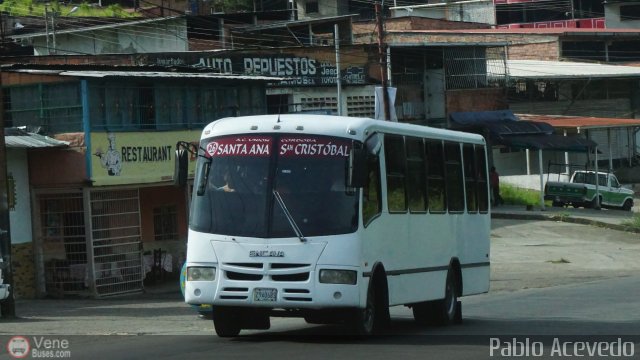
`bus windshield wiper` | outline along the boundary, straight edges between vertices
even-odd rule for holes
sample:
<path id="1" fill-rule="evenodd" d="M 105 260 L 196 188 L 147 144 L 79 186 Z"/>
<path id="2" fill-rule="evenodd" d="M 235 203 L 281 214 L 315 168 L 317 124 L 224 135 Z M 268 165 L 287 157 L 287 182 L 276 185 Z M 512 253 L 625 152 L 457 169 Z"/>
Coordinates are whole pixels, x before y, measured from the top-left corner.
<path id="1" fill-rule="evenodd" d="M 297 225 L 293 217 L 286 206 L 286 205 L 284 201 L 278 191 L 274 189 L 273 194 L 276 200 L 283 211 L 289 222 L 292 228 L 300 240 L 302 242 L 306 242 L 306 239 Z"/>

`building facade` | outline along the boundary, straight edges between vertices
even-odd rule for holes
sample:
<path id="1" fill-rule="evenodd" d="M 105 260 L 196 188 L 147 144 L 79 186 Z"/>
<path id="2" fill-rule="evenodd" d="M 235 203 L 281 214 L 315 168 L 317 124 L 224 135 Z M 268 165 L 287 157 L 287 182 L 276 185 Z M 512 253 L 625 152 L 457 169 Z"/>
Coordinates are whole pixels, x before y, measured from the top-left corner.
<path id="1" fill-rule="evenodd" d="M 24 294 L 59 296 L 78 294 L 104 296 L 137 291 L 163 278 L 176 281 L 185 253 L 189 189 L 172 187 L 175 148 L 178 141 L 198 142 L 203 125 L 221 117 L 264 113 L 266 109 L 264 78 L 194 73 L 87 70 L 48 68 L 14 68 L 2 72 L 5 95 L 5 119 L 9 126 L 25 126 L 67 141 L 70 147 L 30 153 L 28 160 L 28 179 L 21 179 L 21 184 L 28 184 L 31 196 L 31 236 L 22 233 L 13 246 L 16 253 L 23 252 L 22 247 L 31 247 L 33 268 L 22 267 L 21 272 L 33 271 L 35 283 Z"/>
<path id="2" fill-rule="evenodd" d="M 497 24 L 499 28 L 605 28 L 605 21 L 603 0 L 494 0 Z"/>

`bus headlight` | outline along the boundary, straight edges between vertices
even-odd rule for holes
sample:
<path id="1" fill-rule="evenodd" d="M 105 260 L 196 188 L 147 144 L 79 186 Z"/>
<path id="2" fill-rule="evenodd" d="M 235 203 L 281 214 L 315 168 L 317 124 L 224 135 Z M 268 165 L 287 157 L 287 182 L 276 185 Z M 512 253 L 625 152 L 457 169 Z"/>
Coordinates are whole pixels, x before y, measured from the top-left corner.
<path id="1" fill-rule="evenodd" d="M 320 271 L 319 280 L 321 283 L 340 284 L 346 284 L 355 285 L 357 282 L 357 275 L 356 271 L 346 270 L 340 270 L 324 269 Z"/>
<path id="2" fill-rule="evenodd" d="M 210 267 L 187 267 L 187 281 L 211 281 L 215 280 L 216 268 Z"/>

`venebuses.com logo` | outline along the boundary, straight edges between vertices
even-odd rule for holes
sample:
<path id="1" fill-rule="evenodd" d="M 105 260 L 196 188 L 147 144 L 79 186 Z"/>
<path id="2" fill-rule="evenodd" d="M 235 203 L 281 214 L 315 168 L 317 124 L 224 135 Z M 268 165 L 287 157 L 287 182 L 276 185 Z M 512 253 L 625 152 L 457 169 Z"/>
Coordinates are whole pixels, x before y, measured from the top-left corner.
<path id="1" fill-rule="evenodd" d="M 29 355 L 31 347 L 29 341 L 26 337 L 20 336 L 15 336 L 10 338 L 6 346 L 8 352 L 12 357 L 17 358 L 24 358 Z"/>
<path id="2" fill-rule="evenodd" d="M 7 341 L 6 348 L 8 353 L 12 358 L 20 359 L 29 357 L 34 358 L 71 358 L 70 344 L 68 339 L 50 338 L 42 336 L 34 336 L 30 338 L 23 336 L 13 336 Z"/>

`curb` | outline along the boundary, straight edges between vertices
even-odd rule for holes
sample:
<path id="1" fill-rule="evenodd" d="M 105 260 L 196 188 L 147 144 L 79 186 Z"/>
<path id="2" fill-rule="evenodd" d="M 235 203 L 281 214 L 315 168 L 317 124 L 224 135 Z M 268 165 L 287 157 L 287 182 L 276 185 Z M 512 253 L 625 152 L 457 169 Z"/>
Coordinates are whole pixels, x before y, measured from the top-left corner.
<path id="1" fill-rule="evenodd" d="M 582 218 L 578 218 L 569 216 L 535 214 L 516 214 L 492 213 L 490 218 L 501 219 L 526 220 L 535 220 L 558 221 L 585 225 L 589 225 L 609 229 L 634 233 L 640 233 L 640 229 L 626 225 L 612 224 L 600 221 Z"/>

